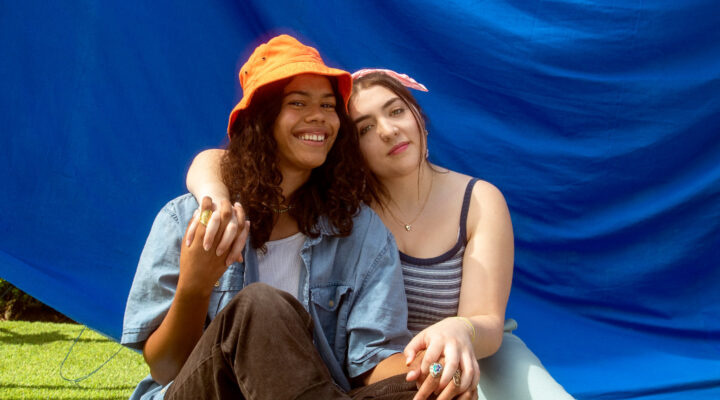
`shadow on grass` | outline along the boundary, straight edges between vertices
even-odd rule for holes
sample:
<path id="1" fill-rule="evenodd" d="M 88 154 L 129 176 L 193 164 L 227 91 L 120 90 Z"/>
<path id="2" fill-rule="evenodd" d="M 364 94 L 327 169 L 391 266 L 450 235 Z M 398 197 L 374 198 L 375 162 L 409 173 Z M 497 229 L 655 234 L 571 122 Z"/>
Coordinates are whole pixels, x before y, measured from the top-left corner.
<path id="1" fill-rule="evenodd" d="M 66 384 L 55 385 L 37 384 L 22 384 L 6 383 L 2 382 L 2 389 L 39 389 L 62 390 L 66 391 L 69 390 L 92 391 L 106 391 L 129 390 L 133 390 L 136 385 L 108 385 L 104 387 L 84 387 L 81 385 L 75 385 L 69 382 Z M 2 400 L 5 400 L 4 396 Z"/>
<path id="2" fill-rule="evenodd" d="M 127 400 L 129 396 L 120 395 L 108 397 L 104 395 L 92 396 L 83 396 L 77 397 L 62 397 L 63 400 Z M 25 400 L 29 399 L 25 396 L 18 397 L 3 397 L 3 400 Z"/>
<path id="3" fill-rule="evenodd" d="M 28 400 L 27 391 L 38 391 L 45 390 L 54 391 L 58 394 L 58 398 L 65 400 L 127 400 L 129 393 L 136 387 L 133 385 L 118 385 L 99 388 L 95 387 L 84 387 L 77 385 L 70 384 L 62 385 L 34 385 L 12 384 L 2 383 L 0 392 L 3 400 Z M 19 393 L 13 397 L 13 389 L 24 393 Z M 120 391 L 124 393 L 111 393 Z"/>
<path id="4" fill-rule="evenodd" d="M 0 328 L 0 343 L 11 344 L 18 344 L 41 345 L 58 341 L 73 341 L 78 337 L 75 335 L 70 335 L 62 333 L 58 331 L 48 331 L 40 333 L 24 334 L 3 328 Z M 82 338 L 77 339 L 78 342 L 105 342 L 109 340 L 100 338 Z"/>

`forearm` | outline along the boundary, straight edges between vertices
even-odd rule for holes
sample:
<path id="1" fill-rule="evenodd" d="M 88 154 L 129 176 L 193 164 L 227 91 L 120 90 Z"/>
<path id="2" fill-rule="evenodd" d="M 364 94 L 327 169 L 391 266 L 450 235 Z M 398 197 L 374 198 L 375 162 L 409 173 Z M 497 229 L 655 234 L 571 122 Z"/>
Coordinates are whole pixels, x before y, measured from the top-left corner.
<path id="1" fill-rule="evenodd" d="M 197 155 L 193 161 L 188 171 L 186 179 L 186 184 L 189 191 L 194 195 L 198 202 L 205 196 L 211 197 L 215 202 L 224 199 L 229 199 L 229 193 L 227 188 L 223 183 L 221 171 L 221 161 L 224 154 L 224 150 L 216 149 L 210 149 L 202 152 Z"/>
<path id="2" fill-rule="evenodd" d="M 484 315 L 464 317 L 465 321 L 472 323 L 475 338 L 473 342 L 473 347 L 475 355 L 477 359 L 488 357 L 497 352 L 502 342 L 504 322 L 496 316 Z M 468 326 L 468 331 L 472 334 L 471 326 Z"/>
<path id="3" fill-rule="evenodd" d="M 190 293 L 179 287 L 168 313 L 159 327 L 149 337 L 143 349 L 143 355 L 150 368 L 150 372 L 154 380 L 161 384 L 165 384 L 173 380 L 180 370 L 192 351 L 194 347 L 202 335 L 209 302 L 209 294 Z"/>

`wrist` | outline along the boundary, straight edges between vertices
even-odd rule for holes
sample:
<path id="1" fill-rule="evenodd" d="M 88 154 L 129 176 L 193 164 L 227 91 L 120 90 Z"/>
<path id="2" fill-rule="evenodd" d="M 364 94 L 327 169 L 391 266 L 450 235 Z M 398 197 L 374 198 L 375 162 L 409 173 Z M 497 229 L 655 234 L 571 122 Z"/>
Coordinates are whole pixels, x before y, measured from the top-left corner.
<path id="1" fill-rule="evenodd" d="M 186 282 L 179 280 L 175 295 L 175 299 L 181 301 L 186 300 L 196 302 L 199 300 L 207 299 L 208 301 L 212 292 L 214 285 L 197 281 L 191 282 Z"/>
<path id="2" fill-rule="evenodd" d="M 222 200 L 229 200 L 229 193 L 226 187 L 222 184 L 218 184 L 208 183 L 201 188 L 200 193 L 211 198 L 213 202 L 217 203 Z"/>
<path id="3" fill-rule="evenodd" d="M 455 316 L 453 318 L 462 322 L 465 326 L 470 336 L 472 344 L 473 343 L 475 342 L 476 334 L 476 330 L 474 325 L 470 319 L 465 317 Z"/>

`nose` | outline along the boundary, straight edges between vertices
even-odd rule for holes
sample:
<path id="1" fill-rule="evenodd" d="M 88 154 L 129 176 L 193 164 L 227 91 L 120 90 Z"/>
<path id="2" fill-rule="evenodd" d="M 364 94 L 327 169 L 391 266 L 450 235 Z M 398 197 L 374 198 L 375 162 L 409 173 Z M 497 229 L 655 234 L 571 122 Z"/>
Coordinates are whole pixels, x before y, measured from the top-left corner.
<path id="1" fill-rule="evenodd" d="M 395 126 L 385 119 L 381 119 L 377 121 L 377 130 L 379 135 L 382 140 L 388 140 L 392 137 L 397 135 L 398 131 Z"/>
<path id="2" fill-rule="evenodd" d="M 325 122 L 325 112 L 320 104 L 316 104 L 309 107 L 305 118 L 307 122 Z"/>

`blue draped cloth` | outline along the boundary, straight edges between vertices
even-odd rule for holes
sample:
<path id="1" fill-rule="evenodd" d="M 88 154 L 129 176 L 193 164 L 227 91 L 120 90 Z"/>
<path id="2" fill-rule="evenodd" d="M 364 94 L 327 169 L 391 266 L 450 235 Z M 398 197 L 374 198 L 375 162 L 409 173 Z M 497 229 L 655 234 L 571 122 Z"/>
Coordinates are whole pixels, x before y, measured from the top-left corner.
<path id="1" fill-rule="evenodd" d="M 192 157 L 202 149 L 224 145 L 228 113 L 242 95 L 236 73 L 256 45 L 279 33 L 289 33 L 318 48 L 328 64 L 353 71 L 365 67 L 384 67 L 407 73 L 428 87 L 430 93 L 416 93 L 430 120 L 429 146 L 432 162 L 490 181 L 503 191 L 510 207 L 516 239 L 515 273 L 508 314 L 521 323 L 518 332 L 562 385 L 579 399 L 720 399 L 720 12 L 716 1 L 703 0 L 639 2 L 561 0 L 551 1 L 414 1 L 354 2 L 189 0 L 146 2 L 3 2 L 0 6 L 0 170 L 5 185 L 0 196 L 0 276 L 74 319 L 118 339 L 125 302 L 139 255 L 155 214 L 166 201 L 185 191 L 184 176 Z"/>

